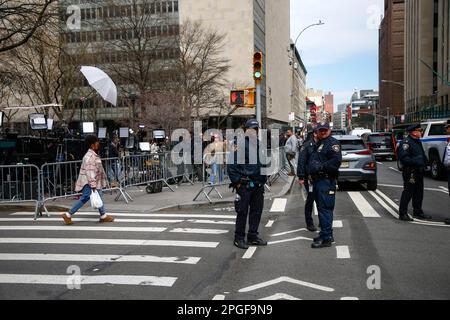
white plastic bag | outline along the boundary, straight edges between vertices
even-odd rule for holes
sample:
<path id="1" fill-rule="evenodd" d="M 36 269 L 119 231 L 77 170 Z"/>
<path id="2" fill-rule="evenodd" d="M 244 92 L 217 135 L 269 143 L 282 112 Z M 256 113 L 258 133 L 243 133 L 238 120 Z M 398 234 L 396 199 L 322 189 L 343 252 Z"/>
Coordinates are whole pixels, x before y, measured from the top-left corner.
<path id="1" fill-rule="evenodd" d="M 103 202 L 97 190 L 94 191 L 93 190 L 90 197 L 91 203 L 92 208 L 97 209 L 101 209 L 99 208 L 103 207 Z"/>

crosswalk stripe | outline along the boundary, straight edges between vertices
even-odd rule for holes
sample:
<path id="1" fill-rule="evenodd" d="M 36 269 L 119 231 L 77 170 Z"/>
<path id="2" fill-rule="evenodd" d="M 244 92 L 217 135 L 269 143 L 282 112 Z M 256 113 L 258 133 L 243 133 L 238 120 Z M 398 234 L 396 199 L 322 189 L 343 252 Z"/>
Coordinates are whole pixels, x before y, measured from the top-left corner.
<path id="1" fill-rule="evenodd" d="M 338 259 L 350 259 L 351 256 L 350 255 L 349 247 L 347 246 L 336 246 L 337 256 Z"/>
<path id="2" fill-rule="evenodd" d="M 145 227 L 101 227 L 69 226 L 0 226 L 0 230 L 7 231 L 62 231 L 66 232 L 75 231 L 87 231 L 110 232 L 154 232 L 158 233 L 163 232 L 167 230 L 167 228 Z"/>
<path id="3" fill-rule="evenodd" d="M 139 240 L 117 239 L 91 239 L 69 238 L 0 238 L 0 244 L 63 244 L 86 245 L 100 245 L 133 246 L 161 246 L 184 247 L 207 248 L 216 248 L 219 244 L 219 242 L 182 241 L 168 240 Z"/>
<path id="4" fill-rule="evenodd" d="M 64 254 L 27 254 L 9 253 L 7 254 L 0 254 L 0 261 L 59 261 L 82 262 L 110 262 L 114 263 L 121 262 L 152 262 L 163 263 L 186 264 L 197 264 L 201 258 L 197 257 L 169 257 L 147 256 L 133 256 L 111 255 L 86 255 Z"/>
<path id="5" fill-rule="evenodd" d="M 162 220 L 156 219 L 115 219 L 115 223 L 174 223 L 172 224 L 184 222 L 186 220 L 168 220 L 160 219 Z M 0 222 L 35 222 L 34 218 L 0 218 Z M 91 218 L 72 218 L 72 222 L 99 222 L 99 219 Z M 50 218 L 44 217 L 40 219 L 39 218 L 39 222 L 63 222 L 62 218 Z"/>
<path id="6" fill-rule="evenodd" d="M 174 229 L 169 231 L 169 232 L 174 233 L 183 233 L 202 234 L 217 234 L 215 235 L 221 234 L 225 234 L 229 232 L 229 230 L 208 229 L 201 229 L 181 228 L 176 228 Z"/>
<path id="7" fill-rule="evenodd" d="M 196 214 L 158 214 L 136 213 L 111 213 L 110 215 L 114 217 L 130 217 L 153 218 L 196 218 L 217 219 L 235 219 L 237 215 L 218 215 Z M 99 217 L 99 213 L 89 212 L 79 212 L 74 215 L 74 217 L 85 216 L 94 216 Z M 34 212 L 17 212 L 10 214 L 13 216 L 34 216 Z M 61 216 L 62 213 L 50 212 L 50 216 Z"/>
<path id="8" fill-rule="evenodd" d="M 295 233 L 303 231 L 307 231 L 307 229 L 303 228 L 302 229 L 298 229 L 290 231 L 279 233 L 271 235 L 271 237 L 276 237 L 286 235 L 288 234 Z"/>
<path id="9" fill-rule="evenodd" d="M 334 222 L 333 220 L 333 228 L 343 228 L 343 221 L 339 220 L 335 220 Z"/>
<path id="10" fill-rule="evenodd" d="M 188 220 L 186 221 L 191 223 L 198 224 L 210 224 L 227 225 L 233 225 L 236 223 L 233 221 L 222 221 L 204 220 Z"/>
<path id="11" fill-rule="evenodd" d="M 371 218 L 377 218 L 381 217 L 373 208 L 369 203 L 362 195 L 360 192 L 348 192 L 349 195 L 352 200 L 357 208 L 364 217 Z"/>
<path id="12" fill-rule="evenodd" d="M 287 203 L 287 199 L 286 199 L 279 198 L 275 199 L 272 205 L 270 212 L 285 212 L 286 205 Z"/>
<path id="13" fill-rule="evenodd" d="M 397 219 L 399 218 L 399 215 L 390 207 L 379 197 L 378 196 L 375 192 L 371 191 L 368 192 L 375 198 L 376 202 L 377 201 L 394 217 Z"/>
<path id="14" fill-rule="evenodd" d="M 398 211 L 399 210 L 399 206 L 387 196 L 382 192 L 380 190 L 376 190 L 376 193 L 379 195 L 389 204 L 395 209 Z"/>
<path id="15" fill-rule="evenodd" d="M 254 254 L 256 251 L 257 247 L 250 247 L 245 253 L 243 257 L 241 258 L 244 259 L 251 259 L 251 258 Z"/>
<path id="16" fill-rule="evenodd" d="M 151 286 L 172 287 L 177 278 L 173 277 L 138 276 L 129 276 L 110 275 L 106 276 L 79 276 L 80 286 L 87 285 L 121 285 L 144 286 Z M 67 285 L 76 279 L 72 280 L 71 275 L 48 275 L 26 274 L 0 274 L 0 283 L 7 284 L 31 284 L 54 285 Z"/>

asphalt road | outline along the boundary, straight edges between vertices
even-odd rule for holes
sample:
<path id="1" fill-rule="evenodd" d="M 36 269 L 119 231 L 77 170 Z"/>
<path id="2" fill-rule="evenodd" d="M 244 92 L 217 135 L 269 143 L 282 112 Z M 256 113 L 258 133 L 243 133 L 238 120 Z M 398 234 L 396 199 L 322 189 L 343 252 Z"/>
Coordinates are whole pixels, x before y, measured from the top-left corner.
<path id="1" fill-rule="evenodd" d="M 295 186 L 291 194 L 283 198 L 267 200 L 260 230 L 262 237 L 270 241 L 269 246 L 245 251 L 232 247 L 235 214 L 231 205 L 156 214 L 116 214 L 117 223 L 99 226 L 96 214 L 80 214 L 72 227 L 63 226 L 58 215 L 33 222 L 31 213 L 5 212 L 0 213 L 0 299 L 82 299 L 227 300 L 268 299 L 450 299 L 450 226 L 439 223 L 450 216 L 450 198 L 444 190 L 446 183 L 427 178 L 424 206 L 426 213 L 434 217 L 433 222 L 404 223 L 395 219 L 401 191 L 401 175 L 393 169 L 396 163 L 386 162 L 379 166 L 379 191 L 370 193 L 358 184 L 341 185 L 337 197 L 334 228 L 336 244 L 331 248 L 316 250 L 310 249 L 311 239 L 317 235 L 306 231 L 303 213 L 303 202 L 299 186 Z"/>

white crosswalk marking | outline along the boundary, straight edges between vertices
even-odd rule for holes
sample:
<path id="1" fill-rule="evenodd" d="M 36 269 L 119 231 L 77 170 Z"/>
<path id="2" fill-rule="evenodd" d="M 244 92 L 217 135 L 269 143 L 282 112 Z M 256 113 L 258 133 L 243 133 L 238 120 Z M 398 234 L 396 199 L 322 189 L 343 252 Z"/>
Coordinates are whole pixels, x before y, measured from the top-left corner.
<path id="1" fill-rule="evenodd" d="M 287 203 L 287 199 L 283 199 L 279 198 L 277 199 L 275 199 L 272 205 L 270 212 L 285 212 L 286 205 Z"/>
<path id="2" fill-rule="evenodd" d="M 139 240 L 117 239 L 99 239 L 65 238 L 0 238 L 0 244 L 54 244 L 93 245 L 105 245 L 128 246 L 162 246 L 185 247 L 210 248 L 215 248 L 220 244 L 217 242 L 183 241 L 169 240 Z"/>
<path id="3" fill-rule="evenodd" d="M 352 200 L 357 208 L 364 217 L 371 218 L 379 218 L 381 217 L 373 208 L 369 203 L 362 195 L 360 192 L 348 192 L 349 195 Z"/>
<path id="4" fill-rule="evenodd" d="M 197 265 L 203 257 L 199 256 L 188 256 L 183 253 L 188 248 L 209 254 L 210 250 L 216 249 L 219 245 L 220 241 L 196 241 L 195 236 L 206 238 L 219 237 L 228 234 L 235 224 L 236 215 L 214 214 L 165 214 L 113 213 L 115 224 L 100 224 L 97 212 L 80 212 L 73 217 L 74 226 L 65 226 L 60 213 L 52 213 L 50 217 L 43 217 L 35 221 L 31 212 L 17 212 L 0 219 L 0 234 L 0 286 L 20 284 L 31 286 L 47 285 L 64 286 L 72 274 L 54 274 L 38 273 L 33 267 L 37 262 L 40 270 L 48 265 L 49 273 L 55 270 L 54 263 L 72 264 L 83 263 L 83 271 L 86 264 L 92 268 L 99 264 L 132 264 L 130 268 L 119 268 L 121 274 L 102 274 L 104 268 L 94 268 L 95 276 L 87 275 L 80 275 L 80 285 L 114 285 L 172 287 L 179 277 L 193 272 L 182 268 Z M 174 274 L 148 274 L 144 271 L 143 274 L 134 274 L 133 270 L 146 270 L 151 273 L 155 270 L 167 270 L 163 268 L 132 268 L 133 264 L 149 264 L 172 264 L 171 270 Z M 134 247 L 133 252 L 145 248 L 146 253 L 150 250 L 161 252 L 158 247 L 171 247 L 176 249 L 170 256 L 146 254 L 142 255 L 129 254 L 130 247 Z M 20 273 L 12 274 L 9 266 L 15 263 L 22 265 Z M 191 224 L 223 226 L 223 228 L 189 228 Z M 128 239 L 126 234 L 135 235 L 142 233 L 142 235 Z M 104 249 L 105 254 L 92 254 Z M 186 234 L 190 234 L 189 241 L 184 241 Z M 150 240 L 152 233 L 156 237 Z M 176 239 L 177 235 L 183 239 Z M 58 233 L 63 235 L 60 239 Z"/>
<path id="5" fill-rule="evenodd" d="M 132 256 L 110 255 L 87 255 L 65 254 L 18 254 L 20 253 L 4 254 L 0 253 L 0 261 L 60 261 L 83 262 L 111 262 L 115 263 L 122 262 L 143 262 L 148 263 L 153 262 L 162 263 L 185 264 L 197 264 L 201 258 L 197 257 L 168 257 L 146 256 Z"/>
<path id="6" fill-rule="evenodd" d="M 371 191 L 369 193 L 374 197 L 376 201 L 377 201 L 393 216 L 397 219 L 399 218 L 399 215 L 390 207 L 379 197 L 378 196 L 375 192 Z"/>
<path id="7" fill-rule="evenodd" d="M 347 246 L 336 246 L 337 256 L 338 259 L 350 259 L 351 256 L 350 255 L 349 247 Z"/>
<path id="8" fill-rule="evenodd" d="M 172 287 L 177 278 L 173 277 L 138 276 L 128 276 L 111 275 L 107 276 L 80 276 L 80 285 L 97 285 L 101 284 L 116 285 L 151 286 Z M 24 274 L 0 274 L 0 283 L 5 284 L 34 284 L 57 285 L 67 285 L 70 276 L 66 275 L 46 275 Z"/>

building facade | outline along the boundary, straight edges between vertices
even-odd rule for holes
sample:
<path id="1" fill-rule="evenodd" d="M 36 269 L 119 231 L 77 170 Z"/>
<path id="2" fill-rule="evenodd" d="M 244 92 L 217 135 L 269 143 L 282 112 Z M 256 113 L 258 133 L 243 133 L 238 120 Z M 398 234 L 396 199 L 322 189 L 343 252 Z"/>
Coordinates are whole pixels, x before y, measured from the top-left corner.
<path id="1" fill-rule="evenodd" d="M 378 112 L 380 116 L 385 117 L 386 121 L 382 121 L 381 129 L 389 129 L 392 123 L 390 117 L 392 115 L 399 116 L 405 113 L 404 94 L 404 70 L 405 36 L 404 32 L 405 28 L 405 0 L 385 0 L 385 13 L 379 31 L 379 75 L 380 103 Z"/>
<path id="2" fill-rule="evenodd" d="M 449 41 L 450 28 L 449 24 L 450 18 L 450 0 L 405 0 L 405 97 L 406 115 L 405 122 L 415 122 L 432 118 L 442 118 L 450 116 L 449 102 L 450 88 L 448 75 L 450 68 Z"/>
<path id="3" fill-rule="evenodd" d="M 254 86 L 252 66 L 252 58 L 255 51 L 263 52 L 264 59 L 264 79 L 262 83 L 262 118 L 266 126 L 287 123 L 291 107 L 291 70 L 289 62 L 290 56 L 290 5 L 289 0 L 272 1 L 260 0 L 180 0 L 180 22 L 188 20 L 200 21 L 207 26 L 216 30 L 220 33 L 226 34 L 226 45 L 223 51 L 223 56 L 230 59 L 231 69 L 228 73 L 229 86 L 223 90 L 229 94 L 229 90 L 240 87 L 250 87 Z M 255 109 L 237 109 L 232 116 L 242 118 L 255 116 Z"/>
<path id="4" fill-rule="evenodd" d="M 295 115 L 299 122 L 306 123 L 307 121 L 307 114 L 306 99 L 307 95 L 306 82 L 307 71 L 304 65 L 300 55 L 297 49 L 292 43 L 291 45 L 291 49 L 294 54 L 294 59 L 290 62 L 292 65 L 292 82 L 291 86 L 292 88 L 291 97 L 292 105 L 291 112 L 295 113 Z"/>
<path id="5" fill-rule="evenodd" d="M 325 115 L 329 123 L 330 122 L 333 120 L 334 108 L 334 95 L 330 92 L 324 96 L 324 99 L 325 105 L 324 110 L 326 115 Z"/>

